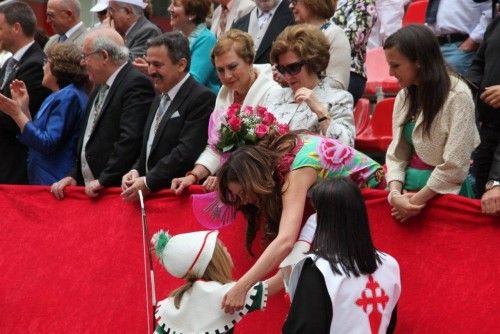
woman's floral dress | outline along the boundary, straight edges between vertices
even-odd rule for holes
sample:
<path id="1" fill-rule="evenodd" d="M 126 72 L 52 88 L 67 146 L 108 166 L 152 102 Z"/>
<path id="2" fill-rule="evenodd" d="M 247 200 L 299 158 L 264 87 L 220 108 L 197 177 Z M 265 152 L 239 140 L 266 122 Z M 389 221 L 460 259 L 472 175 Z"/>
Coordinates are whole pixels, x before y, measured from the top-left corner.
<path id="1" fill-rule="evenodd" d="M 336 177 L 349 177 L 362 188 L 366 187 L 373 188 L 383 188 L 385 185 L 383 167 L 371 158 L 360 152 L 333 139 L 325 137 L 312 135 L 300 135 L 302 142 L 302 147 L 299 148 L 291 165 L 289 170 L 293 170 L 305 167 L 312 167 L 317 171 L 319 179 L 330 179 Z"/>
<path id="2" fill-rule="evenodd" d="M 338 0 L 337 7 L 332 20 L 335 24 L 342 28 L 350 42 L 352 62 L 351 65 L 351 71 L 360 75 L 366 78 L 364 67 L 366 56 L 366 50 L 368 39 L 377 16 L 375 5 L 375 0 Z"/>

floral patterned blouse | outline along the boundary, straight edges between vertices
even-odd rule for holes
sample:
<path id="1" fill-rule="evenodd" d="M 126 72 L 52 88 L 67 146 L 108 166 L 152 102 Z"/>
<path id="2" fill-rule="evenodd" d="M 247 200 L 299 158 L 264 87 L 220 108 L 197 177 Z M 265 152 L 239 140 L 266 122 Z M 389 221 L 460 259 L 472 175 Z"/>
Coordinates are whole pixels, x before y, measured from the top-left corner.
<path id="1" fill-rule="evenodd" d="M 343 28 L 345 33 L 350 41 L 352 61 L 351 66 L 351 71 L 361 75 L 366 78 L 366 75 L 364 67 L 366 55 L 366 50 L 368 39 L 377 16 L 375 6 L 375 0 L 338 0 L 337 4 L 337 8 L 331 20 L 340 27 Z"/>
<path id="2" fill-rule="evenodd" d="M 318 179 L 330 179 L 336 177 L 349 177 L 362 188 L 366 187 L 373 188 L 381 188 L 385 186 L 384 172 L 382 166 L 364 154 L 333 139 L 319 136 L 309 135 L 300 135 L 304 145 L 298 150 L 289 170 L 293 170 L 305 167 L 312 167 L 318 172 Z"/>
<path id="3" fill-rule="evenodd" d="M 354 146 L 355 130 L 353 112 L 353 102 L 352 95 L 344 90 L 334 88 L 322 81 L 312 90 L 321 104 L 327 109 L 331 119 L 329 127 L 323 135 L 337 140 L 346 145 Z M 317 115 L 313 113 L 305 102 L 298 104 L 294 100 L 294 94 L 291 88 L 276 87 L 271 90 L 263 103 L 275 116 L 280 123 L 287 124 L 291 130 L 308 130 L 312 132 L 320 134 L 320 126 Z"/>

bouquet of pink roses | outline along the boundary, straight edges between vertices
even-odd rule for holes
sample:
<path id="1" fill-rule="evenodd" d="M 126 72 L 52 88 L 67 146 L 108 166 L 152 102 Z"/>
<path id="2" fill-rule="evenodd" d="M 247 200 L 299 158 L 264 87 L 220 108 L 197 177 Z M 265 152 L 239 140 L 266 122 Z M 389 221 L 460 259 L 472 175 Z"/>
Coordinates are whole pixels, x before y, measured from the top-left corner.
<path id="1" fill-rule="evenodd" d="M 254 144 L 267 135 L 271 133 L 284 134 L 289 131 L 288 125 L 278 123 L 274 115 L 268 111 L 266 107 L 258 106 L 255 108 L 251 106 L 245 106 L 243 109 L 240 104 L 235 103 L 228 107 L 224 120 L 221 124 L 219 131 L 219 139 L 216 145 L 217 149 L 222 153 L 230 152 L 243 145 Z"/>

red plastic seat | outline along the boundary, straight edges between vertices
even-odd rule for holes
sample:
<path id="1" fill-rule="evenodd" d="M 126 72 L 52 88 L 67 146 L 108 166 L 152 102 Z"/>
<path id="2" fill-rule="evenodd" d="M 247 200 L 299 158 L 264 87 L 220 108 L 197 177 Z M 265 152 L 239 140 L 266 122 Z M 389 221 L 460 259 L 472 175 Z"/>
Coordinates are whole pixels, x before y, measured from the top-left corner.
<path id="1" fill-rule="evenodd" d="M 358 150 L 366 152 L 386 152 L 387 149 L 392 139 L 392 115 L 395 98 L 386 98 L 376 105 L 368 126 L 365 130 L 356 137 L 355 145 Z"/>
<path id="2" fill-rule="evenodd" d="M 367 81 L 364 93 L 365 96 L 375 95 L 379 86 L 382 90 L 385 94 L 395 95 L 398 92 L 400 88 L 396 78 L 389 75 L 389 67 L 386 61 L 384 51 L 382 47 L 367 50 L 365 65 L 366 65 Z"/>
<path id="3" fill-rule="evenodd" d="M 425 17 L 426 11 L 428 4 L 428 0 L 417 0 L 419 1 L 414 1 L 410 3 L 404 16 L 402 20 L 402 27 L 406 26 L 410 24 L 425 24 Z"/>
<path id="4" fill-rule="evenodd" d="M 368 126 L 370 119 L 369 111 L 370 107 L 370 103 L 368 99 L 364 98 L 360 98 L 358 101 L 354 110 L 354 120 L 355 124 L 356 134 L 357 135 L 361 134 Z"/>

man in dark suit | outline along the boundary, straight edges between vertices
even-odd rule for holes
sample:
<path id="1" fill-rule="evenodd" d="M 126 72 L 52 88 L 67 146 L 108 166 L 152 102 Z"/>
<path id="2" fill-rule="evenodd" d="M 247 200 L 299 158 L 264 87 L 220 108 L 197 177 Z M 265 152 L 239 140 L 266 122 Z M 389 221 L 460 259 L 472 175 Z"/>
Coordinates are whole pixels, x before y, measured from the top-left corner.
<path id="1" fill-rule="evenodd" d="M 190 56 L 189 41 L 179 32 L 171 32 L 158 36 L 151 41 L 147 53 L 148 70 L 157 91 L 161 93 L 152 104 L 145 128 L 141 153 L 132 170 L 123 176 L 122 183 L 123 197 L 128 200 L 136 200 L 140 189 L 145 194 L 164 188 L 168 188 L 173 178 L 183 176 L 192 168 L 196 160 L 206 146 L 208 129 L 208 120 L 215 104 L 215 95 L 208 89 L 194 80 L 189 74 Z"/>
<path id="2" fill-rule="evenodd" d="M 40 47 L 34 40 L 34 36 L 36 29 L 36 18 L 31 8 L 22 1 L 11 1 L 0 4 L 0 40 L 5 50 L 10 51 L 13 55 L 5 63 L 0 72 L 0 93 L 11 98 L 10 83 L 15 79 L 25 81 L 30 98 L 29 107 L 32 116 L 37 112 L 41 104 L 51 92 L 46 88 L 42 87 L 44 53 Z M 0 112 L 0 183 L 23 184 L 27 183 L 26 161 L 27 157 L 27 148 L 17 140 L 18 127 L 12 119 L 6 114 Z"/>
<path id="3" fill-rule="evenodd" d="M 43 50 L 47 51 L 50 47 L 56 43 L 73 43 L 81 47 L 87 31 L 87 29 L 80 19 L 80 14 L 81 8 L 79 0 L 49 0 L 47 3 L 47 8 L 46 13 L 47 21 L 51 26 L 55 34 L 48 41 Z"/>
<path id="4" fill-rule="evenodd" d="M 64 188 L 69 185 L 85 184 L 85 191 L 88 196 L 93 197 L 97 196 L 100 189 L 111 186 L 119 186 L 123 174 L 129 171 L 140 151 L 144 126 L 149 108 L 154 97 L 154 90 L 150 80 L 132 66 L 128 61 L 128 52 L 121 37 L 115 30 L 102 28 L 88 34 L 84 41 L 82 65 L 86 68 L 90 79 L 97 87 L 89 99 L 86 117 L 83 123 L 77 149 L 77 158 L 75 167 L 70 175 L 52 185 L 52 191 L 56 197 L 60 199 L 64 197 Z"/>
<path id="5" fill-rule="evenodd" d="M 161 30 L 155 25 L 144 17 L 144 8 L 146 7 L 146 3 L 142 0 L 111 0 L 109 3 L 108 11 L 112 20 L 113 20 L 115 29 L 123 36 L 126 44 L 130 51 L 130 59 L 133 60 L 144 56 L 147 48 L 147 42 L 148 40 L 161 34 Z"/>
<path id="6" fill-rule="evenodd" d="M 282 31 L 288 26 L 294 24 L 294 18 L 289 6 L 288 0 L 256 0 L 256 6 L 252 11 L 235 22 L 232 27 L 249 33 L 253 38 L 256 50 L 254 63 L 257 64 L 269 63 L 269 56 L 273 42 Z"/>

